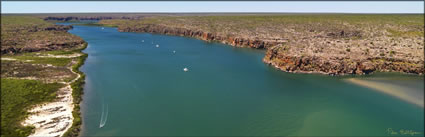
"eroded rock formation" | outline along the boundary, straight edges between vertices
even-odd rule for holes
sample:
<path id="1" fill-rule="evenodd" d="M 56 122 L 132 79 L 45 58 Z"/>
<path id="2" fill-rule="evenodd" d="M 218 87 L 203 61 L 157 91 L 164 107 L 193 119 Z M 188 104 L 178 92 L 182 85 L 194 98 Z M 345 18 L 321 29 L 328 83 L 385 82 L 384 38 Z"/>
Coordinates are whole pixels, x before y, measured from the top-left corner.
<path id="1" fill-rule="evenodd" d="M 241 47 L 248 47 L 260 49 L 267 48 L 278 44 L 286 41 L 286 39 L 274 39 L 268 40 L 252 39 L 240 37 L 228 36 L 219 35 L 214 33 L 200 31 L 187 29 L 183 28 L 173 28 L 161 25 L 149 24 L 148 25 L 144 25 L 139 27 L 134 28 L 132 27 L 118 27 L 119 31 L 126 32 L 143 32 L 154 33 L 172 35 L 182 36 L 193 37 L 201 39 L 207 41 L 217 41 L 234 46 Z"/>
<path id="2" fill-rule="evenodd" d="M 361 31 L 351 31 L 337 30 L 329 33 L 314 33 L 313 29 L 301 38 L 294 39 L 280 38 L 273 38 L 253 39 L 249 37 L 239 37 L 201 31 L 155 24 L 144 24 L 136 27 L 127 27 L 119 26 L 119 31 L 126 32 L 145 32 L 172 35 L 192 37 L 208 41 L 216 41 L 238 47 L 249 47 L 259 49 L 268 49 L 263 61 L 278 68 L 283 71 L 289 72 L 306 73 L 319 73 L 333 75 L 358 74 L 368 74 L 376 71 L 393 72 L 401 72 L 417 74 L 421 74 L 424 72 L 423 49 L 423 37 L 390 37 L 383 35 L 374 37 L 369 35 L 362 36 Z"/>

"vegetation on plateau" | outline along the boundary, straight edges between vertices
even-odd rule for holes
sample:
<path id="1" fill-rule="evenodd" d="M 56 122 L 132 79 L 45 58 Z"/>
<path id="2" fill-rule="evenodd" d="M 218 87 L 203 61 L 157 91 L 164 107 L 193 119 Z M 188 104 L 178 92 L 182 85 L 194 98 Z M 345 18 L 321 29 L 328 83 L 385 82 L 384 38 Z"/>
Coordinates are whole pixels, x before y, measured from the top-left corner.
<path id="1" fill-rule="evenodd" d="M 82 44 L 84 41 L 80 38 L 69 33 L 66 32 L 73 27 L 69 26 L 57 25 L 47 22 L 40 18 L 31 16 L 15 16 L 1 15 L 1 54 L 13 54 L 25 52 L 43 51 L 64 49 L 71 48 L 78 45 Z"/>
<path id="2" fill-rule="evenodd" d="M 99 24 L 118 26 L 122 28 L 131 27 L 141 27 L 144 25 L 152 24 L 163 25 L 170 27 L 176 27 L 199 30 L 212 33 L 221 33 L 230 35 L 241 36 L 245 35 L 255 37 L 285 37 L 291 30 L 303 33 L 305 31 L 336 33 L 341 31 L 350 32 L 359 31 L 366 35 L 374 33 L 378 33 L 378 30 L 391 30 L 392 33 L 401 33 L 396 35 L 406 36 L 413 35 L 408 33 L 413 33 L 418 36 L 423 36 L 423 27 L 424 21 L 423 15 L 385 15 L 343 14 L 285 14 L 283 15 L 245 15 L 213 16 L 166 16 L 148 17 L 138 20 L 127 20 L 121 19 L 105 20 L 101 20 Z M 369 31 L 376 31 L 374 32 L 367 32 Z"/>

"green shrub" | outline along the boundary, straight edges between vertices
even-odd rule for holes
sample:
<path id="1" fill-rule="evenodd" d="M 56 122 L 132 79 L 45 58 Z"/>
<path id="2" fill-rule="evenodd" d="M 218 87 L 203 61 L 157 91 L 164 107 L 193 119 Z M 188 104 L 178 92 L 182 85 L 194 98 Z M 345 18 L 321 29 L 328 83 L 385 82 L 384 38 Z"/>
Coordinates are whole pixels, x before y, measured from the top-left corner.
<path id="1" fill-rule="evenodd" d="M 87 54 L 83 53 L 83 55 L 78 58 L 78 63 L 72 66 L 72 70 L 80 75 L 80 78 L 75 81 L 76 82 L 71 83 L 71 87 L 73 90 L 72 95 L 74 100 L 73 101 L 74 105 L 74 109 L 72 113 L 72 114 L 74 118 L 72 126 L 65 132 L 63 136 L 66 137 L 74 137 L 78 136 L 80 128 L 82 124 L 80 109 L 79 105 L 82 100 L 83 90 L 83 86 L 85 83 L 85 75 L 83 72 L 79 71 L 79 67 L 81 67 L 84 63 L 86 59 L 88 56 Z M 87 47 L 87 44 L 86 43 L 82 49 L 80 49 L 80 52 Z"/>
<path id="2" fill-rule="evenodd" d="M 20 122 L 26 118 L 28 114 L 28 110 L 31 106 L 45 102 L 52 101 L 56 96 L 56 91 L 65 85 L 58 83 L 54 83 L 46 84 L 39 81 L 34 80 L 14 79 L 2 78 L 1 81 L 1 136 L 26 136 L 30 135 L 34 127 L 28 126 L 21 126 Z"/>

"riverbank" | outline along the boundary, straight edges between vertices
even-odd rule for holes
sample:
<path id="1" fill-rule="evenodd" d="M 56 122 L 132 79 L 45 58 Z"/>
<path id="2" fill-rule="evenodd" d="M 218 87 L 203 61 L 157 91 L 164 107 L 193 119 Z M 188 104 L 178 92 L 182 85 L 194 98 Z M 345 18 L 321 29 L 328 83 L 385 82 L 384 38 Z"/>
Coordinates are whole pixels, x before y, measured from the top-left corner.
<path id="1" fill-rule="evenodd" d="M 71 83 L 71 87 L 73 90 L 72 94 L 73 98 L 74 108 L 72 112 L 72 114 L 74 118 L 72 125 L 69 130 L 67 130 L 64 134 L 64 136 L 69 137 L 77 137 L 79 134 L 82 123 L 81 117 L 80 104 L 82 100 L 82 96 L 84 92 L 83 90 L 83 86 L 85 83 L 85 74 L 78 69 L 84 64 L 84 63 L 88 56 L 88 54 L 84 53 L 81 52 L 83 50 L 87 47 L 87 45 L 82 49 L 79 51 L 83 54 L 78 59 L 77 64 L 72 67 L 72 71 L 76 73 L 81 77 L 75 81 L 76 82 Z"/>
<path id="2" fill-rule="evenodd" d="M 2 82 L 2 100 L 2 136 L 62 136 L 71 135 L 67 131 L 78 129 L 81 124 L 79 108 L 79 102 L 81 101 L 82 89 L 84 82 L 84 74 L 77 69 L 83 64 L 87 55 L 81 51 L 87 47 L 87 43 L 80 38 L 67 32 L 73 26 L 56 25 L 52 23 L 46 22 L 39 18 L 28 16 L 2 16 L 2 63 L 1 61 L 2 70 L 1 74 Z M 22 83 L 26 85 L 15 85 L 21 91 L 9 87 L 16 83 L 17 84 Z M 18 96 L 11 100 L 3 97 Z M 2 81 L 14 81 L 5 84 Z M 44 86 L 47 88 L 37 89 Z M 19 112 L 19 114 L 12 114 L 15 112 Z M 10 112 L 7 110 L 15 110 Z"/>
<path id="3" fill-rule="evenodd" d="M 57 91 L 58 95 L 55 101 L 39 105 L 28 111 L 32 114 L 21 124 L 24 126 L 35 126 L 35 132 L 29 136 L 62 136 L 71 126 L 73 122 L 74 118 L 72 114 L 74 107 L 73 98 L 72 94 L 73 90 L 70 85 L 81 77 L 78 73 L 72 72 L 78 75 L 76 78 L 70 82 L 64 82 L 65 86 Z"/>
<path id="4" fill-rule="evenodd" d="M 208 41 L 216 41 L 238 47 L 248 47 L 268 50 L 263 60 L 266 63 L 287 72 L 316 73 L 335 75 L 355 74 L 359 75 L 372 73 L 376 71 L 389 72 L 400 72 L 417 74 L 421 75 L 424 71 L 423 40 L 423 15 L 355 15 L 333 14 L 325 14 L 321 15 L 273 15 L 257 16 L 253 15 L 239 16 L 192 16 L 148 17 L 141 19 L 126 20 L 122 19 L 108 20 L 101 20 L 99 24 L 111 26 L 117 26 L 120 32 L 143 32 L 192 37 Z"/>
<path id="5" fill-rule="evenodd" d="M 54 66 L 50 64 L 42 65 L 36 65 L 46 69 L 43 70 L 48 72 L 51 68 L 64 67 L 71 73 L 67 75 L 76 75 L 62 79 L 52 77 L 43 78 L 39 76 L 20 77 L 10 77 L 8 78 L 26 79 L 30 78 L 37 81 L 44 81 L 50 83 L 59 83 L 63 85 L 60 89 L 56 91 L 56 97 L 51 101 L 42 104 L 38 104 L 34 107 L 28 110 L 29 115 L 21 124 L 25 127 L 30 126 L 34 128 L 34 132 L 29 136 L 63 136 L 66 131 L 72 132 L 73 130 L 78 129 L 81 124 L 79 109 L 79 103 L 81 100 L 82 89 L 81 88 L 84 83 L 84 78 L 78 70 L 78 69 L 83 63 L 87 55 L 81 52 L 79 52 L 87 46 L 84 46 L 81 50 L 69 55 L 65 55 L 39 54 L 39 56 L 31 56 L 31 58 L 41 58 L 56 59 L 63 58 L 70 59 L 70 65 L 62 66 Z M 19 57 L 17 58 L 14 56 L 9 56 L 7 59 L 14 62 L 20 62 Z M 62 69 L 57 70 L 53 73 L 63 73 Z M 70 78 L 74 78 L 71 80 L 66 80 Z"/>
<path id="6" fill-rule="evenodd" d="M 82 92 L 82 88 L 84 81 L 85 75 L 77 69 L 84 64 L 84 60 L 87 58 L 87 54 L 80 52 L 88 46 L 86 45 L 79 50 L 75 53 L 68 55 L 56 55 L 48 54 L 45 56 L 38 56 L 41 57 L 66 58 L 77 58 L 77 60 L 71 62 L 74 64 L 68 69 L 73 73 L 78 76 L 70 82 L 63 82 L 66 86 L 58 91 L 58 100 L 41 105 L 29 111 L 36 114 L 31 115 L 28 119 L 24 121 L 23 125 L 26 126 L 30 125 L 35 127 L 35 132 L 29 136 L 77 136 L 82 122 L 81 123 L 80 109 L 79 105 L 81 101 L 83 90 Z"/>
<path id="7" fill-rule="evenodd" d="M 41 104 L 39 104 L 32 108 L 28 110 L 30 115 L 21 123 L 24 126 L 34 126 L 34 132 L 29 136 L 77 136 L 81 123 L 79 104 L 81 101 L 82 90 L 82 86 L 84 83 L 84 74 L 77 69 L 83 64 L 87 54 L 81 52 L 81 50 L 85 49 L 86 45 L 81 48 L 82 49 L 77 50 L 72 54 L 58 54 L 60 55 L 45 54 L 41 53 L 36 56 L 32 56 L 32 58 L 53 58 L 57 59 L 62 58 L 73 59 L 69 61 L 70 65 L 65 66 L 72 74 L 76 75 L 73 79 L 68 81 L 67 80 L 49 81 L 52 82 L 56 82 L 65 85 L 56 92 L 56 96 L 54 100 Z M 16 61 L 20 60 L 16 59 L 10 57 L 5 59 Z M 58 67 L 56 66 L 46 65 L 43 67 Z M 41 80 L 37 77 L 33 77 L 34 80 Z"/>

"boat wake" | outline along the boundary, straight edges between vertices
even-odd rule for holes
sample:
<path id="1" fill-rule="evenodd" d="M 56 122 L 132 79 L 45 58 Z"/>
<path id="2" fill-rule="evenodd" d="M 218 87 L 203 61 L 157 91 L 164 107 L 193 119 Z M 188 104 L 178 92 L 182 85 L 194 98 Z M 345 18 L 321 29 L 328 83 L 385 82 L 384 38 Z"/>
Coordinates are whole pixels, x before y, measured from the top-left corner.
<path id="1" fill-rule="evenodd" d="M 108 105 L 104 103 L 102 106 L 102 115 L 101 116 L 99 128 L 100 128 L 104 127 L 107 121 L 108 115 Z"/>

